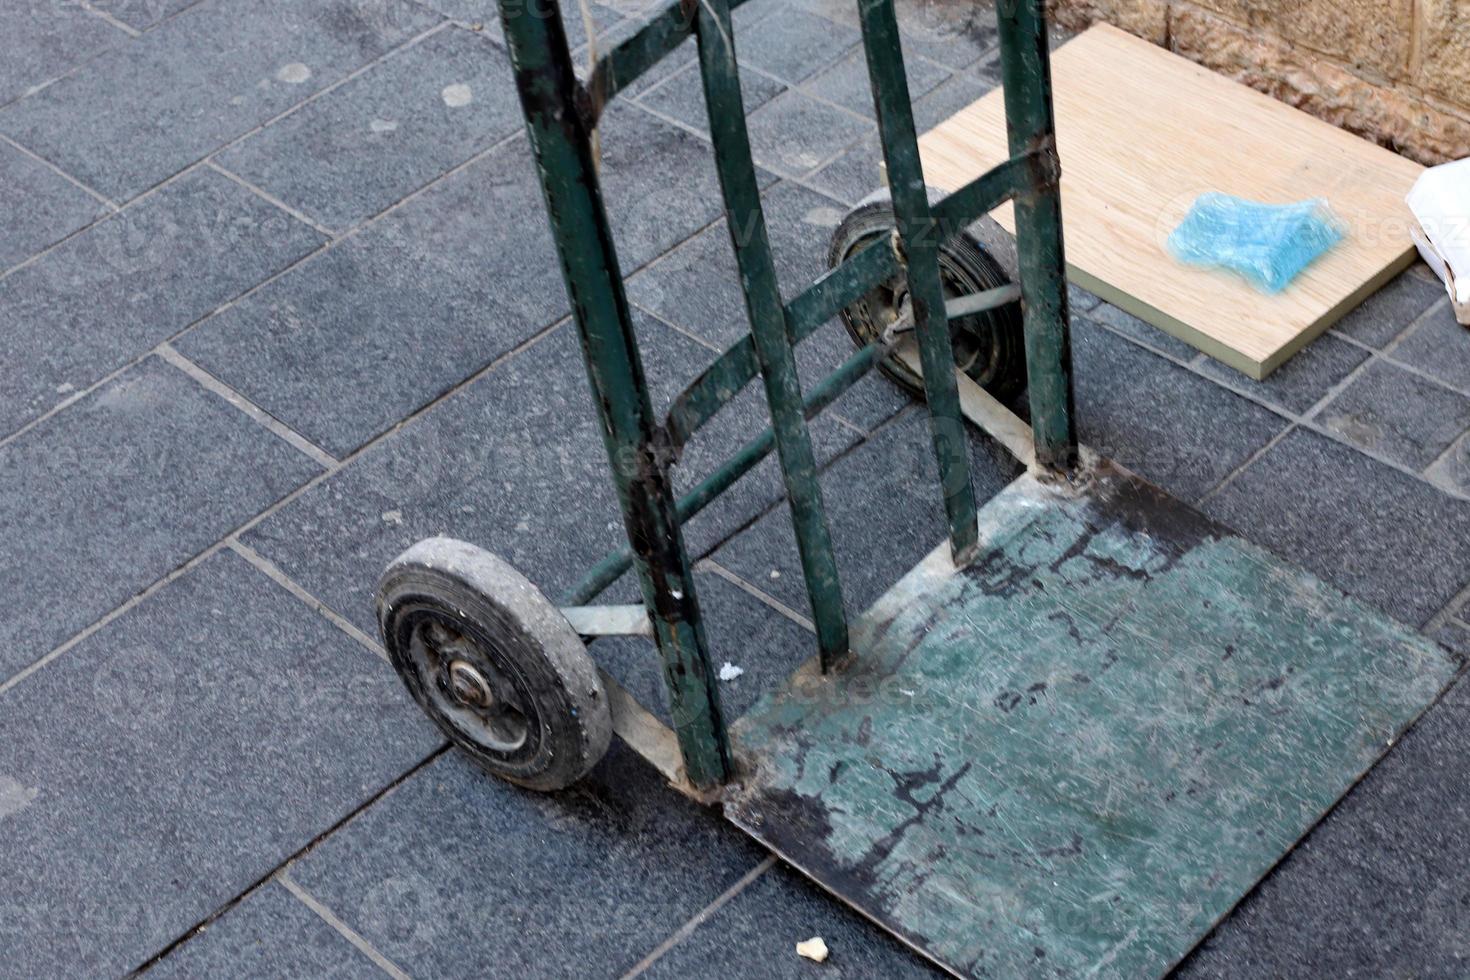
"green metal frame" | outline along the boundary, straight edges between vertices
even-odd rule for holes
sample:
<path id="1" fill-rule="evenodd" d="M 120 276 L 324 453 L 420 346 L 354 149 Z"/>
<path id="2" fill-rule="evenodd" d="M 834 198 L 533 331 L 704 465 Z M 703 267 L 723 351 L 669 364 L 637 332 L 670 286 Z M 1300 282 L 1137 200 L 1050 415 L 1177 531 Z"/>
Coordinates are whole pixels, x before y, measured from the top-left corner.
<path id="1" fill-rule="evenodd" d="M 891 248 L 864 248 L 783 305 L 769 244 L 741 98 L 731 12 L 742 0 L 673 1 L 597 61 L 584 84 L 576 79 L 559 11 L 500 0 L 501 16 L 562 270 L 573 310 L 628 537 L 628 547 L 602 560 L 562 602 L 568 606 L 586 605 L 628 569 L 635 568 L 664 668 L 672 717 L 688 780 L 696 789 L 716 786 L 732 776 L 731 754 L 681 526 L 775 449 L 783 472 L 824 669 L 848 650 L 848 626 L 807 422 L 891 352 L 881 340 L 860 349 L 805 396 L 798 381 L 794 345 L 879 284 L 903 271 L 908 281 L 953 557 L 961 566 L 975 556 L 976 508 L 937 257 L 939 245 L 1003 202 L 1015 201 L 1031 409 L 1038 466 L 1068 470 L 1076 460 L 1058 177 L 1043 0 L 999 0 L 998 14 L 1011 159 L 932 205 L 924 181 L 892 0 L 856 0 L 898 228 Z M 606 103 L 692 34 L 697 46 L 720 182 L 751 328 L 680 395 L 662 421 L 652 409 L 594 160 L 592 137 Z M 758 374 L 764 386 L 773 424 L 691 492 L 676 501 L 669 472 L 685 442 Z"/>

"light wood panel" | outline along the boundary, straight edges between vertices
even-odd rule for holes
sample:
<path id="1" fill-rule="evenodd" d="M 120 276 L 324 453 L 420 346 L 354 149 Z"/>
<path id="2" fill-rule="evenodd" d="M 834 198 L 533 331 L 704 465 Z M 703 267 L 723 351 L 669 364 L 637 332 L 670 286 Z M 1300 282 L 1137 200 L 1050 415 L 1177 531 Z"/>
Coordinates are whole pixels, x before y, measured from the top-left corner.
<path id="1" fill-rule="evenodd" d="M 1052 60 L 1068 271 L 1072 281 L 1255 378 L 1263 378 L 1412 260 L 1411 214 L 1402 200 L 1423 167 L 1108 25 L 1099 24 L 1057 49 Z M 1349 228 L 1349 236 L 1274 297 L 1263 294 L 1230 273 L 1185 266 L 1166 253 L 1165 240 L 1199 194 L 1212 189 L 1271 204 L 1324 196 Z M 1001 89 L 996 89 L 919 139 L 927 182 L 949 192 L 1008 157 Z M 994 213 L 1001 225 L 1015 231 L 1009 204 Z"/>

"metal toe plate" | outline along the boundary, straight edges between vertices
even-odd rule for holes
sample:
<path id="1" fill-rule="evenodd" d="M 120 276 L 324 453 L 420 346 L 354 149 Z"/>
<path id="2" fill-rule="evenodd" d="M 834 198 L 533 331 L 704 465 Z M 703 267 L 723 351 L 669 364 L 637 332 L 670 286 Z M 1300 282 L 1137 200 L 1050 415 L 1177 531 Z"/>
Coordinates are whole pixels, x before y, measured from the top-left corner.
<path id="1" fill-rule="evenodd" d="M 1085 491 L 1051 488 L 1026 475 L 989 503 L 981 513 L 982 559 L 956 572 L 942 546 L 873 606 L 854 628 L 855 662 L 825 679 L 809 665 L 734 727 L 742 778 L 726 797 L 726 816 L 819 882 L 935 961 L 962 975 L 1133 976 L 1162 974 L 1183 957 L 1362 775 L 1453 678 L 1454 664 L 1443 649 L 1236 535 L 1131 475 L 1103 463 Z"/>

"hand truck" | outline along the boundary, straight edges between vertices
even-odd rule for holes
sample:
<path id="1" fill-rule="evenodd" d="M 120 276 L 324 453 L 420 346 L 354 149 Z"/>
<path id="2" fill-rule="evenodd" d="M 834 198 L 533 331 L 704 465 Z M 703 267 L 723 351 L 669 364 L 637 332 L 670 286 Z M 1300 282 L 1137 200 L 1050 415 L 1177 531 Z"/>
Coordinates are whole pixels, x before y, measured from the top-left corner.
<path id="1" fill-rule="evenodd" d="M 730 13 L 742 0 L 674 0 L 596 61 L 584 83 L 575 77 L 560 13 L 500 0 L 505 35 L 628 539 L 556 604 L 494 554 L 449 538 L 421 540 L 388 565 L 376 591 L 382 641 L 410 693 L 455 744 L 491 772 L 534 791 L 564 788 L 596 764 L 616 732 L 688 796 L 723 807 L 726 817 L 934 962 L 958 974 L 1131 976 L 1164 971 L 1181 958 L 1380 755 L 1453 675 L 1445 652 L 1216 524 L 1116 465 L 1079 447 L 1075 435 L 1059 179 L 1042 0 L 998 0 L 997 18 L 1011 159 L 939 199 L 923 179 L 893 0 L 856 0 L 890 189 L 857 206 L 833 237 L 830 271 L 786 303 L 778 287 L 743 111 Z M 651 405 L 594 161 L 593 138 L 604 106 L 689 36 L 695 37 L 722 193 L 751 331 L 714 360 L 659 420 Z M 949 538 L 851 625 L 844 608 L 807 422 L 876 366 L 926 399 Z M 723 716 L 681 526 L 774 450 L 779 458 L 816 632 L 816 657 L 732 727 Z M 773 423 L 691 492 L 676 498 L 669 474 L 688 438 L 759 376 Z M 584 641 L 613 633 L 650 635 L 662 660 L 672 730 L 593 664 Z M 967 418 L 1017 454 L 1027 471 L 981 509 L 971 486 Z M 807 393 L 798 382 L 794 346 L 840 313 L 858 350 Z M 1017 285 L 966 228 L 1006 200 L 1015 204 Z M 594 599 L 631 568 L 641 585 L 641 606 L 595 606 Z M 994 397 L 1026 388 L 1029 427 Z"/>

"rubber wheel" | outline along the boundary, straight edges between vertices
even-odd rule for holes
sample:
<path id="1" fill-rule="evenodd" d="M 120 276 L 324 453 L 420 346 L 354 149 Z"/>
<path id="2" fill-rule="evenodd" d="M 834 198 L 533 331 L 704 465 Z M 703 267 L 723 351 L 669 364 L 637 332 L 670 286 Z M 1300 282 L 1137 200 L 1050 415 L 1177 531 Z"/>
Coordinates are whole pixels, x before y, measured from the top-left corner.
<path id="1" fill-rule="evenodd" d="M 510 565 L 487 551 L 452 538 L 429 538 L 416 543 L 388 565 L 377 586 L 376 605 L 381 636 L 391 661 L 414 699 L 452 741 L 489 772 L 527 788 L 546 791 L 567 787 L 587 772 L 606 752 L 613 731 L 606 695 L 597 670 L 582 641 L 554 604 Z"/>
<path id="2" fill-rule="evenodd" d="M 956 364 L 983 388 L 1003 400 L 1020 392 L 1026 385 L 1023 321 L 1016 303 L 950 321 Z M 987 248 L 969 233 L 961 233 L 939 247 L 940 273 L 947 299 L 1009 284 L 1011 278 Z M 866 247 L 888 247 L 896 222 L 888 190 L 876 191 L 850 211 L 834 233 L 829 252 L 829 265 L 835 267 Z M 862 347 L 878 339 L 897 318 L 907 290 L 906 278 L 901 274 L 874 289 L 842 312 L 843 323 L 856 345 Z M 879 366 L 887 376 L 916 396 L 924 397 L 922 377 L 896 358 L 888 358 Z"/>

